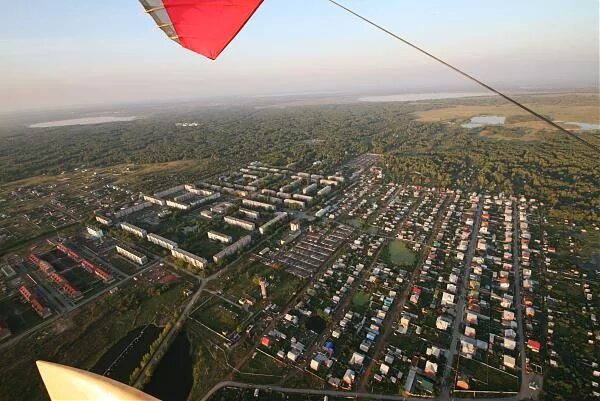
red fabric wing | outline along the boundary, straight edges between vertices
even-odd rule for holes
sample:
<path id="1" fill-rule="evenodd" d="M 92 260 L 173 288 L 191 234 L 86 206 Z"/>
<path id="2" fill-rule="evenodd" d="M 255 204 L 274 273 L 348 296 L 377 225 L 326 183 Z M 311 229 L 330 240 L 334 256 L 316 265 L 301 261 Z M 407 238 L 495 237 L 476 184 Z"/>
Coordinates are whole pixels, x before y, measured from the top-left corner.
<path id="1" fill-rule="evenodd" d="M 214 60 L 233 39 L 261 4 L 263 0 L 162 0 L 182 46 Z"/>

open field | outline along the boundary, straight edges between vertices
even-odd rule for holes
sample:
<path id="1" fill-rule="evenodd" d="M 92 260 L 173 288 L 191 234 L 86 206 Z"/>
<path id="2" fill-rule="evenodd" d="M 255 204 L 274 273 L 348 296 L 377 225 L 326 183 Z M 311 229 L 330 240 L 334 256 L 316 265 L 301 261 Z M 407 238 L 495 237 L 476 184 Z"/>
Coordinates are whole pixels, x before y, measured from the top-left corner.
<path id="1" fill-rule="evenodd" d="M 222 334 L 227 335 L 235 330 L 242 321 L 247 317 L 247 313 L 238 305 L 232 304 L 216 296 L 200 308 L 194 312 L 191 316 L 213 330 Z"/>
<path id="2" fill-rule="evenodd" d="M 461 358 L 460 361 L 463 371 L 471 375 L 472 381 L 471 379 L 472 386 L 471 390 L 501 391 L 518 391 L 520 384 L 520 377 L 511 374 L 502 370 L 497 369 L 475 360 L 465 358 Z"/>
<path id="3" fill-rule="evenodd" d="M 22 332 L 34 326 L 42 321 L 43 319 L 37 315 L 35 311 L 27 304 L 23 301 L 19 295 L 16 295 L 12 297 L 6 297 L 0 301 L 0 316 L 10 316 L 6 319 L 6 323 L 15 334 Z"/>
<path id="4" fill-rule="evenodd" d="M 596 263 L 598 263 L 597 259 L 600 258 L 600 231 L 589 231 L 581 234 L 582 249 L 580 254 L 582 258 L 586 261 L 590 261 Z"/>

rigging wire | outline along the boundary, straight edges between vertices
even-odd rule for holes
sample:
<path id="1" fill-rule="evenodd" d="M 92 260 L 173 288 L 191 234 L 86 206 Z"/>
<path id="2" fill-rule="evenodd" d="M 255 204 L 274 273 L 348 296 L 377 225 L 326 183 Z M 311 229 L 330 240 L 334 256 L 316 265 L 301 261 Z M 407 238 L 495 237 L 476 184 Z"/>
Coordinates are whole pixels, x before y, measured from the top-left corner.
<path id="1" fill-rule="evenodd" d="M 600 155 L 600 147 L 599 147 L 557 124 L 550 119 L 542 115 L 496 89 L 467 73 L 438 57 L 394 33 L 378 24 L 352 10 L 334 0 L 326 0 L 371 25 L 398 40 L 438 62 L 453 70 L 461 75 L 503 98 L 562 132 L 568 135 L 596 152 Z"/>

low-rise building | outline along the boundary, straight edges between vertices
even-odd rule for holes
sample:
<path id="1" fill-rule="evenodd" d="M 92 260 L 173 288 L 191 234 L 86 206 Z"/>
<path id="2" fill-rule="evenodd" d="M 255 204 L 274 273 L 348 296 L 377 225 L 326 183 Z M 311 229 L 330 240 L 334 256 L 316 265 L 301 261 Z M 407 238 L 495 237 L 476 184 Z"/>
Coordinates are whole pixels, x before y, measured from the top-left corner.
<path id="1" fill-rule="evenodd" d="M 185 190 L 186 185 L 182 184 L 175 186 L 156 193 L 153 195 L 159 198 L 162 198 L 175 193 Z"/>
<path id="2" fill-rule="evenodd" d="M 255 223 L 253 222 L 248 221 L 230 216 L 225 216 L 224 219 L 225 222 L 231 225 L 237 226 L 243 228 L 243 229 L 251 231 L 255 229 Z"/>
<path id="3" fill-rule="evenodd" d="M 128 215 L 133 213 L 151 206 L 153 204 L 150 202 L 146 201 L 141 203 L 140 203 L 127 207 L 125 207 L 114 213 L 114 217 L 116 218 L 120 218 Z"/>
<path id="4" fill-rule="evenodd" d="M 132 224 L 126 222 L 122 222 L 121 224 L 120 222 L 120 227 L 125 231 L 129 232 L 138 236 L 142 238 L 146 237 L 147 233 L 147 231 L 143 229 Z"/>
<path id="5" fill-rule="evenodd" d="M 201 268 L 205 268 L 208 264 L 207 260 L 199 256 L 187 251 L 180 249 L 172 249 L 171 252 L 173 257 L 183 260 L 188 263 L 195 267 Z"/>
<path id="6" fill-rule="evenodd" d="M 295 208 L 304 209 L 305 205 L 305 202 L 299 200 L 289 199 L 284 199 L 284 205 L 287 207 L 291 208 Z"/>
<path id="7" fill-rule="evenodd" d="M 451 326 L 453 321 L 452 318 L 445 316 L 439 316 L 436 320 L 436 326 L 439 330 L 443 330 L 445 331 Z"/>
<path id="8" fill-rule="evenodd" d="M 94 238 L 102 238 L 104 234 L 102 230 L 96 227 L 88 226 L 86 228 L 87 233 Z"/>
<path id="9" fill-rule="evenodd" d="M 332 185 L 336 186 L 339 185 L 340 182 L 336 180 L 326 179 L 321 179 L 319 183 L 322 185 Z"/>
<path id="10" fill-rule="evenodd" d="M 231 255 L 240 250 L 251 243 L 251 235 L 247 235 L 242 237 L 234 243 L 230 245 L 213 256 L 213 260 L 217 263 L 227 256 Z"/>
<path id="11" fill-rule="evenodd" d="M 259 208 L 267 210 L 275 210 L 275 206 L 270 204 L 249 199 L 242 199 L 242 204 L 246 206 Z"/>
<path id="12" fill-rule="evenodd" d="M 260 213 L 256 211 L 248 209 L 242 208 L 241 209 L 240 207 L 239 212 L 243 213 L 246 217 L 254 219 L 258 219 L 260 217 Z"/>
<path id="13" fill-rule="evenodd" d="M 293 194 L 292 197 L 294 199 L 306 202 L 307 203 L 309 203 L 313 201 L 313 197 L 311 196 L 299 194 Z"/>
<path id="14" fill-rule="evenodd" d="M 220 203 L 213 205 L 210 209 L 210 211 L 216 213 L 220 214 L 224 214 L 234 207 L 233 203 L 227 202 L 220 202 Z"/>
<path id="15" fill-rule="evenodd" d="M 167 200 L 166 203 L 167 206 L 178 209 L 183 210 L 188 210 L 190 209 L 190 205 L 182 202 Z"/>
<path id="16" fill-rule="evenodd" d="M 174 241 L 172 241 L 168 239 L 153 233 L 149 234 L 147 234 L 147 240 L 169 250 L 177 249 L 178 248 L 178 244 Z"/>
<path id="17" fill-rule="evenodd" d="M 284 220 L 287 216 L 287 212 L 280 212 L 275 214 L 275 217 L 259 227 L 259 231 L 261 234 L 265 234 L 268 230 L 271 227 L 277 223 Z"/>
<path id="18" fill-rule="evenodd" d="M 142 265 L 146 263 L 148 259 L 147 256 L 139 252 L 127 247 L 119 245 L 117 245 L 116 248 L 117 253 L 118 253 L 140 265 Z"/>
<path id="19" fill-rule="evenodd" d="M 95 218 L 98 223 L 108 226 L 112 225 L 112 221 L 110 218 L 100 215 L 96 215 Z"/>
<path id="20" fill-rule="evenodd" d="M 302 189 L 302 194 L 306 195 L 315 192 L 317 189 L 317 184 L 315 183 L 313 183 L 307 186 Z"/>
<path id="21" fill-rule="evenodd" d="M 324 196 L 328 194 L 332 191 L 332 187 L 328 185 L 319 190 L 317 193 L 318 196 Z"/>
<path id="22" fill-rule="evenodd" d="M 228 235 L 211 230 L 207 232 L 207 234 L 208 238 L 212 240 L 220 241 L 220 242 L 228 244 L 232 242 L 232 237 Z"/>
<path id="23" fill-rule="evenodd" d="M 211 220 L 213 217 L 213 215 L 211 211 L 207 210 L 203 210 L 200 212 L 200 216 L 206 219 L 207 219 Z"/>
<path id="24" fill-rule="evenodd" d="M 148 195 L 144 195 L 143 197 L 144 201 L 146 201 L 160 206 L 164 206 L 166 205 L 166 201 L 163 199 L 156 197 Z"/>

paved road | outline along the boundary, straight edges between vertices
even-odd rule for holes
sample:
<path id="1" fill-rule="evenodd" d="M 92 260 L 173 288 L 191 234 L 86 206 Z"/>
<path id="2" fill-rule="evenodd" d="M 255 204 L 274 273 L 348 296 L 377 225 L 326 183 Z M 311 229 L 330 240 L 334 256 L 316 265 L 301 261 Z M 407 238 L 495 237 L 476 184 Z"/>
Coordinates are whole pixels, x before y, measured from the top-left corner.
<path id="1" fill-rule="evenodd" d="M 520 361 L 522 376 L 521 385 L 519 394 L 523 397 L 537 399 L 539 394 L 539 390 L 533 390 L 529 388 L 529 382 L 533 379 L 541 386 L 542 377 L 536 374 L 527 373 L 526 364 L 527 366 L 524 331 L 523 308 L 521 295 L 520 246 L 520 237 L 519 212 L 516 201 L 513 204 L 513 264 L 515 287 L 515 306 L 517 314 L 517 319 L 518 325 L 517 330 L 518 342 L 520 353 Z"/>
<path id="2" fill-rule="evenodd" d="M 471 262 L 474 256 L 481 219 L 481 207 L 482 197 L 475 213 L 475 221 L 472 229 L 471 238 L 464 263 L 464 269 L 462 273 L 460 291 L 456 309 L 457 313 L 452 326 L 452 340 L 448 352 L 447 359 L 442 378 L 442 386 L 441 397 L 449 398 L 451 385 L 454 381 L 450 375 L 452 370 L 454 358 L 456 354 L 459 340 L 461 332 L 461 328 L 464 317 L 465 302 L 467 291 L 468 275 L 470 270 Z"/>
<path id="3" fill-rule="evenodd" d="M 214 386 L 200 401 L 208 401 L 213 394 L 224 388 L 255 389 L 293 394 L 314 395 L 320 395 L 334 397 L 384 400 L 405 401 L 421 401 L 425 400 L 446 401 L 450 401 L 449 397 L 440 396 L 436 398 L 416 397 L 407 397 L 398 395 L 384 394 L 377 394 L 362 392 L 350 392 L 334 390 L 327 390 L 300 388 L 290 388 L 272 385 L 262 385 L 252 384 L 230 381 L 223 381 Z M 516 401 L 518 397 L 504 397 L 502 398 L 485 398 L 486 401 Z M 453 401 L 464 401 L 473 399 L 452 398 Z"/>

